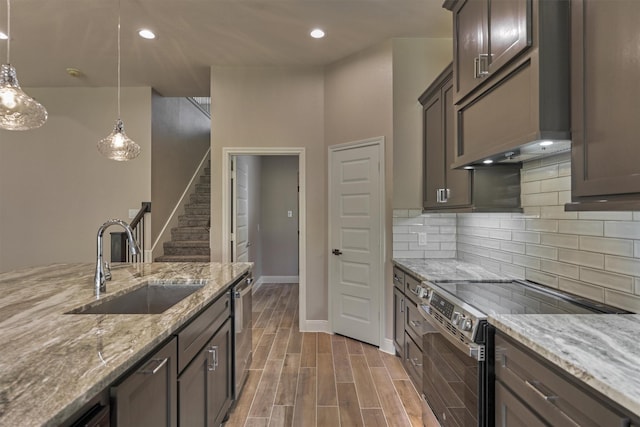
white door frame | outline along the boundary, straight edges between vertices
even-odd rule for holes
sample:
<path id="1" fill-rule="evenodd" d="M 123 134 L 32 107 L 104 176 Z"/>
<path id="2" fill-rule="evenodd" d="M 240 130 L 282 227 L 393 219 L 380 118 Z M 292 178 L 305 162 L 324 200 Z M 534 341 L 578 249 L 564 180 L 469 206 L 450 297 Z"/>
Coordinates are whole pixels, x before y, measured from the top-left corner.
<path id="1" fill-rule="evenodd" d="M 331 215 L 332 210 L 331 179 L 331 161 L 333 152 L 348 149 L 374 145 L 378 146 L 380 165 L 380 207 L 380 222 L 379 226 L 380 236 L 380 258 L 378 266 L 378 270 L 374 276 L 379 278 L 378 287 L 380 291 L 379 306 L 380 326 L 379 337 L 380 335 L 379 345 L 380 349 L 385 349 L 386 333 L 386 319 L 385 310 L 386 304 L 385 267 L 386 213 L 385 209 L 386 201 L 385 174 L 385 138 L 383 136 L 373 138 L 334 145 L 328 147 L 328 190 L 328 209 L 327 213 L 328 219 L 328 252 L 330 248 L 337 247 L 333 243 L 331 237 L 331 231 L 333 226 Z M 332 287 L 329 281 L 328 298 L 329 307 L 328 318 L 330 331 L 333 333 Z M 331 275 L 331 262 L 327 261 L 328 270 L 327 275 L 330 281 Z"/>
<path id="2" fill-rule="evenodd" d="M 222 262 L 231 262 L 229 229 L 231 224 L 231 209 L 230 180 L 231 160 L 232 156 L 254 155 L 259 156 L 267 156 L 271 155 L 278 156 L 287 155 L 298 156 L 299 164 L 299 246 L 299 322 L 301 330 L 306 326 L 306 285 L 307 281 L 306 272 L 306 200 L 305 147 L 273 147 L 269 148 L 257 147 L 222 147 L 222 199 L 221 203 L 222 211 Z"/>

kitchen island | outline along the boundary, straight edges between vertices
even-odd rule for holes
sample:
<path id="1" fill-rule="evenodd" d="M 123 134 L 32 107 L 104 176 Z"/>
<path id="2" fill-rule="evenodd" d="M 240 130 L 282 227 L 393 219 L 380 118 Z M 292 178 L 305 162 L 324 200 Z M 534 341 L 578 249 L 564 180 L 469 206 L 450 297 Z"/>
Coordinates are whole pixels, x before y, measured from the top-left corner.
<path id="1" fill-rule="evenodd" d="M 160 314 L 64 314 L 70 311 L 95 302 L 93 279 L 95 264 L 59 264 L 0 274 L 0 332 L 3 343 L 0 353 L 0 426 L 53 426 L 62 423 L 184 325 L 211 302 L 226 291 L 233 282 L 251 269 L 251 263 L 152 263 L 146 264 L 114 266 L 112 270 L 113 279 L 107 283 L 107 291 L 100 299 L 108 299 L 149 283 L 200 284 L 205 286 Z"/>

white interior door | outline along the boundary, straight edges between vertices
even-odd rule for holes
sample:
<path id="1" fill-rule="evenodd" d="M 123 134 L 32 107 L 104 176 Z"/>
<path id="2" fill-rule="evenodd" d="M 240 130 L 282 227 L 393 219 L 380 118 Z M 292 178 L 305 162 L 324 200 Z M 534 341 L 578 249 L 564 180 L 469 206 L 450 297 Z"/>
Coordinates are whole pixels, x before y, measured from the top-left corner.
<path id="1" fill-rule="evenodd" d="M 382 292 L 383 276 L 381 262 L 383 226 L 381 222 L 381 211 L 382 193 L 380 163 L 380 144 L 333 150 L 331 151 L 329 184 L 330 198 L 330 249 L 332 253 L 329 258 L 330 278 L 331 316 L 332 328 L 334 332 L 375 345 L 380 345 L 380 300 Z"/>
<path id="2" fill-rule="evenodd" d="M 245 157 L 239 156 L 234 156 L 233 163 L 232 181 L 234 186 L 233 193 L 235 195 L 233 204 L 234 208 L 234 228 L 233 232 L 234 240 L 234 255 L 233 260 L 236 262 L 248 262 L 248 247 L 250 244 L 248 240 L 248 178 L 248 163 Z"/>

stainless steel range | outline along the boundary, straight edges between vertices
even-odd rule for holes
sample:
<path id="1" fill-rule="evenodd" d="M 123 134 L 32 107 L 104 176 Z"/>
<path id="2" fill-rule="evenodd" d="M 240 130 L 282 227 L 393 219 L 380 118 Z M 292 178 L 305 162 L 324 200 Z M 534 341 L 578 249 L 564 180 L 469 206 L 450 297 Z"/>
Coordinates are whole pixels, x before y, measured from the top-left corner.
<path id="1" fill-rule="evenodd" d="M 423 338 L 423 395 L 443 427 L 452 426 L 494 426 L 494 375 L 493 371 L 494 353 L 494 328 L 486 322 L 490 314 L 542 314 L 621 313 L 625 311 L 589 300 L 564 293 L 527 281 L 507 281 L 503 282 L 423 282 L 421 292 L 424 298 L 418 310 L 427 321 Z"/>

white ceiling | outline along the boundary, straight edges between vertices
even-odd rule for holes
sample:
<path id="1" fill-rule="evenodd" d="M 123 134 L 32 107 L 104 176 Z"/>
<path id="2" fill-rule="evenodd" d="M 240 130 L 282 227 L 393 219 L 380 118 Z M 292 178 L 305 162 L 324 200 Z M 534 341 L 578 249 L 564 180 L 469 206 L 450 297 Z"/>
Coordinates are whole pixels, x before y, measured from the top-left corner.
<path id="1" fill-rule="evenodd" d="M 394 37 L 451 37 L 451 14 L 441 7 L 442 0 L 120 0 L 122 20 L 122 86 L 151 86 L 164 96 L 209 96 L 210 65 L 249 66 L 322 66 Z M 16 68 L 20 84 L 25 87 L 114 86 L 116 82 L 116 36 L 118 0 L 13 0 L 11 4 L 11 62 Z M 150 28 L 159 36 L 156 40 L 145 40 L 137 36 L 137 30 L 143 27 Z M 307 35 L 313 27 L 321 27 L 328 33 L 324 39 L 314 40 Z M 0 0 L 0 31 L 6 32 L 6 1 Z M 65 70 L 69 67 L 79 68 L 84 74 L 81 78 L 70 77 Z M 6 62 L 6 41 L 0 39 L 0 63 Z"/>

